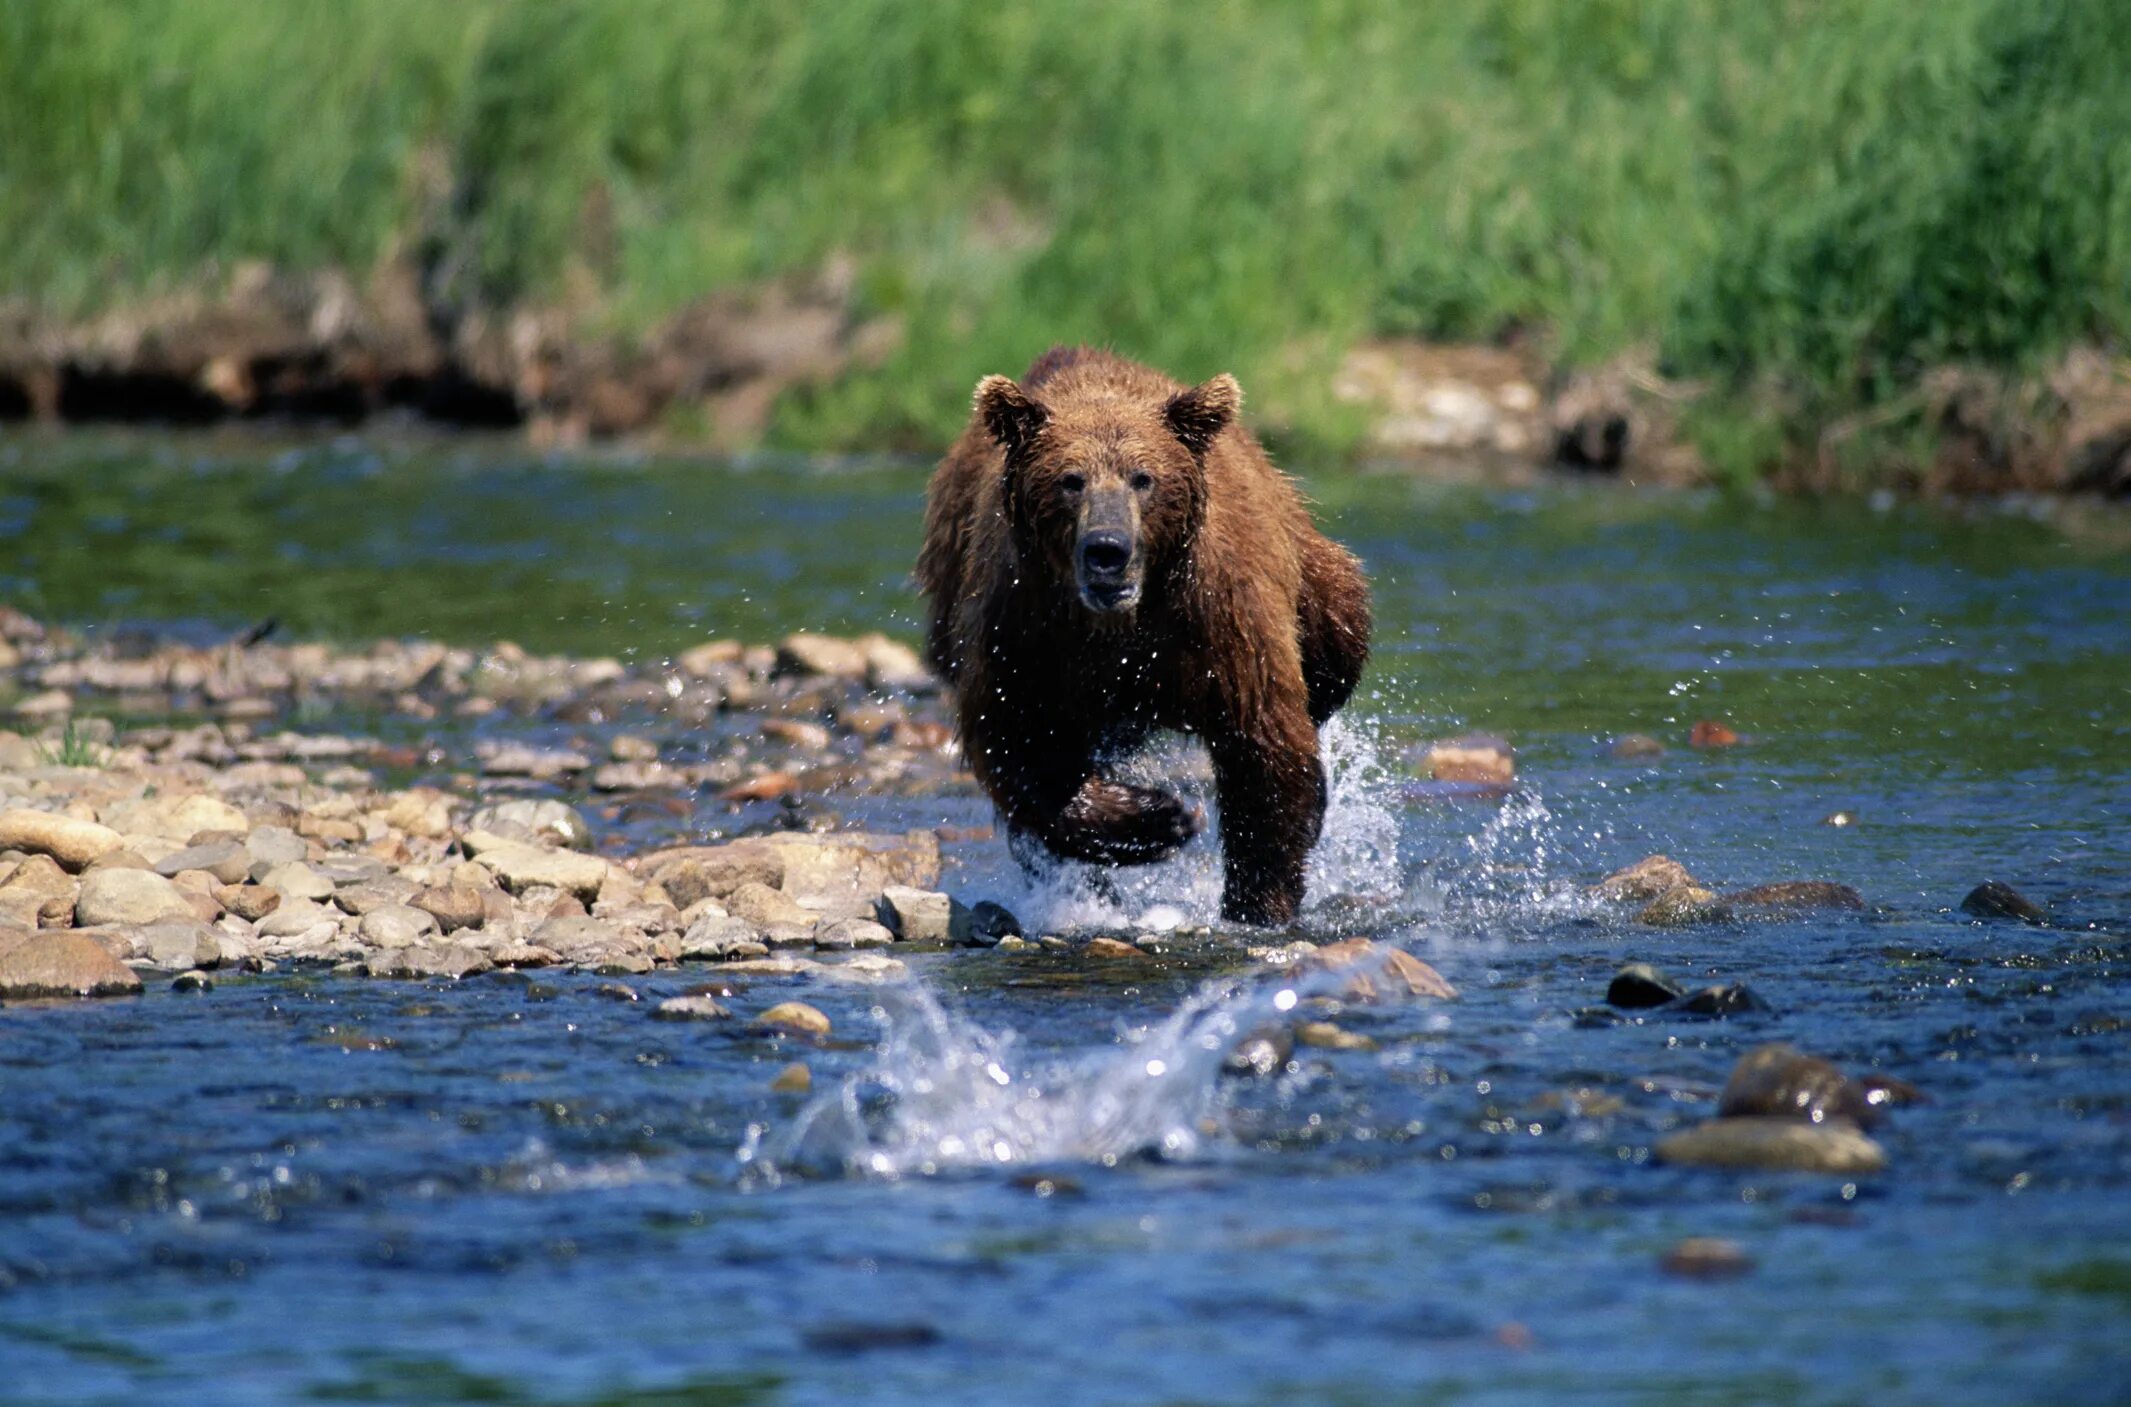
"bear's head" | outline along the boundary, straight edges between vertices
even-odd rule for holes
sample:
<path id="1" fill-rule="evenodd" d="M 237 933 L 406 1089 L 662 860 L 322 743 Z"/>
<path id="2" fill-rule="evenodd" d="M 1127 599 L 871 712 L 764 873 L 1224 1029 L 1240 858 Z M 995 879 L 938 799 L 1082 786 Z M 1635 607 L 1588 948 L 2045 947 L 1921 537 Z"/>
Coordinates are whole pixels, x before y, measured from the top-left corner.
<path id="1" fill-rule="evenodd" d="M 1069 581 L 1078 603 L 1098 615 L 1130 611 L 1187 556 L 1204 516 L 1206 453 L 1240 408 L 1241 392 L 1235 378 L 1225 373 L 1194 387 L 1137 403 L 1127 398 L 1065 394 L 1050 404 L 1003 375 L 986 377 L 975 390 L 976 415 L 1004 451 L 1005 501 L 1017 552 L 1062 586 Z"/>

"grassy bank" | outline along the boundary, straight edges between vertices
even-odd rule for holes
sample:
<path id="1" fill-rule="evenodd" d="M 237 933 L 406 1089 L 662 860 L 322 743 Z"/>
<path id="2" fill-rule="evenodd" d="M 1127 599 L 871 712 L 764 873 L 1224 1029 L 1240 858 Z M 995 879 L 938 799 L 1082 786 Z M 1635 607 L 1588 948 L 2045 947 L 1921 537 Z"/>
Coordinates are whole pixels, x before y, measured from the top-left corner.
<path id="1" fill-rule="evenodd" d="M 774 6 L 682 0 L 597 4 L 393 1 L 261 7 L 236 0 L 32 0 L 0 8 L 0 289 L 79 312 L 251 258 L 297 268 L 414 258 L 434 293 L 461 304 L 564 303 L 601 328 L 644 327 L 704 290 L 855 256 L 862 313 L 901 315 L 908 337 L 888 364 L 783 404 L 775 433 L 800 444 L 938 443 L 960 419 L 972 381 L 1060 338 L 1108 341 L 1192 375 L 1234 367 L 1264 410 L 1331 442 L 1357 428 L 1322 391 L 1341 346 L 1376 332 L 1481 340 L 1523 331 L 1570 367 L 1648 347 L 1668 373 L 1710 384 L 1688 428 L 1725 473 L 1767 468 L 1815 424 L 1896 400 L 1924 368 L 1952 361 L 2032 368 L 2075 341 L 2120 339 L 2131 326 L 2131 41 L 2121 6 L 2082 0 L 1900 0 L 1734 5 L 1719 0 L 1194 6 L 801 0 Z"/>

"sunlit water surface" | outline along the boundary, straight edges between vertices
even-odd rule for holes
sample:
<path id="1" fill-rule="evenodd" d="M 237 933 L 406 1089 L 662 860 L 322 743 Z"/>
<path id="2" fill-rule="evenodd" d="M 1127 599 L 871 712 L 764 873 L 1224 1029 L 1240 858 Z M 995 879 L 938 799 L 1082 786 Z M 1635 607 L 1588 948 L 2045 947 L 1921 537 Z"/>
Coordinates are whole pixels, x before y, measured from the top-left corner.
<path id="1" fill-rule="evenodd" d="M 1753 505 L 1595 490 L 1494 497 L 1347 477 L 1312 483 L 1329 526 L 1367 559 L 1378 592 L 1378 663 L 1332 736 L 1334 814 L 1314 869 L 1310 937 L 1366 933 L 1410 947 L 1463 990 L 1459 1001 L 1346 1009 L 1374 1052 L 1301 1051 L 1291 1074 L 1252 1082 L 1219 1073 L 1228 1041 L 1309 1001 L 1310 983 L 1248 966 L 1227 934 L 1142 965 L 981 953 L 917 955 L 905 987 L 809 987 L 839 1039 L 803 1049 L 730 1025 L 656 1023 L 583 977 L 496 974 L 450 988 L 290 975 L 225 979 L 209 995 L 0 1010 L 0 1397 L 8 1401 L 894 1403 L 2123 1402 L 2131 1342 L 2131 637 L 2120 523 L 2070 532 L 2008 513 Z M 207 635 L 275 615 L 290 632 L 355 640 L 388 632 L 650 659 L 710 636 L 886 627 L 909 635 L 922 466 L 525 461 L 502 449 L 261 448 L 187 440 L 0 440 L 0 599 L 91 629 L 174 623 Z M 1738 1053 L 1772 1038 L 1915 1082 L 1931 1097 L 1883 1130 L 1890 1170 L 1860 1181 L 1662 1168 L 1652 1142 L 1703 1116 Z M 948 886 L 1056 928 L 1210 922 L 1218 902 L 1217 858 L 1204 845 L 1107 898 L 1018 875 L 997 839 L 950 845 Z M 1822 877 L 1861 889 L 1870 912 L 1649 930 L 1582 896 L 1588 880 L 1660 849 L 1718 885 Z M 1578 1021 L 1623 960 L 1754 987 L 1774 1011 L 1724 1020 Z M 1505 800 L 1456 799 L 1409 787 L 1413 743 L 1471 727 L 1507 733 L 1519 748 L 1520 787 Z M 982 805 L 964 797 L 829 799 L 854 825 L 981 825 Z M 1985 926 L 1954 911 L 1969 886 L 1995 876 L 2051 907 L 2059 927 Z M 1658 1261 L 1683 1236 L 1730 1237 L 1755 1261 L 1737 1280 L 1677 1279 Z M 1727 718 L 1750 742 L 1712 753 L 1683 745 L 1697 718 Z M 1635 730 L 1673 745 L 1657 760 L 1614 761 L 1606 743 Z M 795 1058 L 812 1066 L 813 1096 L 773 1094 L 770 1079 Z M 638 980 L 647 998 L 699 984 L 696 970 Z M 752 1010 L 786 990 L 760 981 L 731 1003 Z"/>

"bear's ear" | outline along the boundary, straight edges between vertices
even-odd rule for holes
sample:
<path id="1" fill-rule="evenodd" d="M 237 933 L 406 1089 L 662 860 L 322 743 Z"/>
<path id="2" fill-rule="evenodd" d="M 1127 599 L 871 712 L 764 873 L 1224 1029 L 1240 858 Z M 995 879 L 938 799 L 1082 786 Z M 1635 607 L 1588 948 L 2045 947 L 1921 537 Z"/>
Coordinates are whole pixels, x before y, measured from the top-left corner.
<path id="1" fill-rule="evenodd" d="M 1010 378 L 1000 375 L 990 375 L 979 381 L 974 394 L 974 410 L 992 436 L 1005 450 L 1010 460 L 1024 455 L 1049 418 L 1047 409 L 1030 397 Z"/>
<path id="2" fill-rule="evenodd" d="M 1199 385 L 1178 393 L 1169 399 L 1163 407 L 1164 420 L 1173 434 L 1196 456 L 1203 456 L 1219 433 L 1232 422 L 1241 405 L 1241 388 L 1231 374 L 1222 373 Z"/>

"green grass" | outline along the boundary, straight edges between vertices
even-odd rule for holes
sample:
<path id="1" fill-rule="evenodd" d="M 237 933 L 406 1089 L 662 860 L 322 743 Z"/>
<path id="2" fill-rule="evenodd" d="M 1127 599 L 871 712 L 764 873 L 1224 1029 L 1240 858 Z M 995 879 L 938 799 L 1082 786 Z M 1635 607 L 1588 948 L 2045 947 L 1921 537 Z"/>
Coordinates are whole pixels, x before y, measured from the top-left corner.
<path id="1" fill-rule="evenodd" d="M 60 738 L 55 743 L 41 743 L 36 747 L 39 757 L 45 766 L 92 768 L 103 766 L 106 759 L 105 750 L 78 733 L 76 722 L 70 718 L 65 724 Z"/>
<path id="2" fill-rule="evenodd" d="M 1321 391 L 1341 346 L 1376 332 L 1483 340 L 1521 331 L 1571 367 L 1642 347 L 1712 389 L 1692 428 L 1723 470 L 1765 469 L 1829 418 L 1897 400 L 1924 368 L 1953 360 L 2031 371 L 2074 341 L 2120 339 L 2131 325 L 2131 32 L 2120 5 L 2085 0 L 1497 0 L 1493 3 L 971 3 L 472 0 L 259 5 L 250 0 L 26 0 L 0 7 L 0 288 L 74 313 L 256 258 L 296 268 L 415 256 L 447 295 L 465 302 L 566 301 L 597 328 L 642 328 L 705 289 L 855 258 L 864 312 L 902 315 L 909 335 L 889 364 L 783 404 L 777 437 L 806 446 L 937 445 L 961 419 L 970 383 L 1061 339 L 1106 341 L 1193 377 L 1232 367 L 1270 417 L 1335 442 L 1356 428 Z"/>

